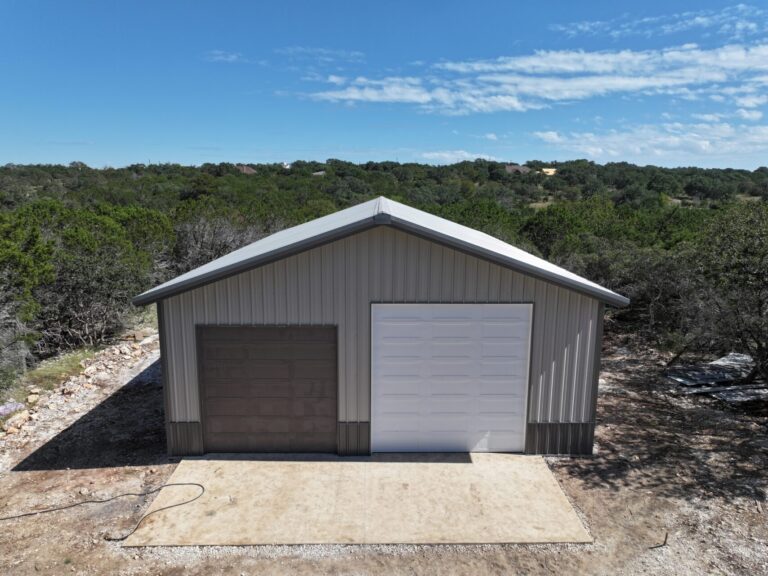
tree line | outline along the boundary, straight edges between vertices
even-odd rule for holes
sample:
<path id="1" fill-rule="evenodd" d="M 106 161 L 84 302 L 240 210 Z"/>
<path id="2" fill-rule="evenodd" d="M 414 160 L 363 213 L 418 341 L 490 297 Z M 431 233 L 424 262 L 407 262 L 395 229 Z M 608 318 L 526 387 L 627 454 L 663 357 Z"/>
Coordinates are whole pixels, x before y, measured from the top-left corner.
<path id="1" fill-rule="evenodd" d="M 0 168 L 0 367 L 6 381 L 25 366 L 66 349 L 103 344 L 116 336 L 133 312 L 129 300 L 143 290 L 280 229 L 383 195 L 478 229 L 541 256 L 633 298 L 630 308 L 612 312 L 615 329 L 640 333 L 657 345 L 708 352 L 738 349 L 759 358 L 768 359 L 768 169 L 747 170 L 684 168 L 672 169 L 617 163 L 602 165 L 583 160 L 559 163 L 527 162 L 527 174 L 513 173 L 502 163 L 481 160 L 441 166 L 387 162 L 359 164 L 332 160 L 291 164 L 206 164 L 196 167 L 167 164 L 95 169 L 78 162 L 67 165 L 7 165 Z M 541 172 L 543 166 L 557 169 L 551 177 Z"/>

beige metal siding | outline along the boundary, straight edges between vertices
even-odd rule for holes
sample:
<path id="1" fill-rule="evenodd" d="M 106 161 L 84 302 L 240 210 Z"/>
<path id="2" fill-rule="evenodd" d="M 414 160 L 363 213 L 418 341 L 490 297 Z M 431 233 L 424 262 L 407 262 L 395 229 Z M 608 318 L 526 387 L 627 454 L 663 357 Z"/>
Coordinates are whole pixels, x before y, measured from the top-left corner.
<path id="1" fill-rule="evenodd" d="M 456 250 L 388 227 L 378 227 L 164 300 L 161 307 L 168 360 L 168 416 L 171 421 L 199 421 L 195 325 L 242 325 L 267 324 L 338 325 L 339 380 L 338 413 L 339 422 L 367 422 L 370 418 L 370 302 L 487 303 L 533 302 L 534 309 L 528 421 L 536 423 L 559 422 L 590 422 L 594 419 L 595 349 L 600 305 L 595 299 L 467 255 Z"/>

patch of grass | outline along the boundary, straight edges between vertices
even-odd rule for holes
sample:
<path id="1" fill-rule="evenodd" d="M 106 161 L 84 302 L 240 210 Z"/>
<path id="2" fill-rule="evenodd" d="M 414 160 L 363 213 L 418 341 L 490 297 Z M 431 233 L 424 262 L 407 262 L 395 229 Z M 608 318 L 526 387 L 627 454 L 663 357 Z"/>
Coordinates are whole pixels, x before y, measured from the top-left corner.
<path id="1" fill-rule="evenodd" d="M 36 367 L 25 374 L 22 379 L 27 386 L 33 385 L 45 390 L 50 390 L 67 378 L 78 373 L 82 370 L 80 363 L 84 360 L 94 356 L 96 350 L 89 348 L 85 348 L 74 351 L 65 353 L 59 356 L 42 362 Z"/>
<path id="2" fill-rule="evenodd" d="M 136 309 L 129 317 L 125 325 L 130 326 L 129 330 L 137 330 L 147 328 L 149 328 L 157 330 L 158 326 L 157 313 L 157 309 L 155 305 L 148 306 Z"/>
<path id="3" fill-rule="evenodd" d="M 759 196 L 753 196 L 745 194 L 736 194 L 736 200 L 740 202 L 759 202 L 763 199 Z"/>
<path id="4" fill-rule="evenodd" d="M 546 198 L 545 200 L 538 202 L 533 202 L 528 205 L 535 210 L 539 210 L 544 209 L 556 202 L 550 198 Z"/>
<path id="5" fill-rule="evenodd" d="M 69 377 L 79 373 L 82 369 L 80 362 L 95 355 L 95 349 L 81 349 L 66 353 L 42 362 L 37 366 L 26 373 L 17 377 L 9 386 L 0 392 L 0 402 L 5 402 L 11 398 L 23 403 L 27 395 L 27 386 L 36 386 L 43 390 L 51 390 Z"/>

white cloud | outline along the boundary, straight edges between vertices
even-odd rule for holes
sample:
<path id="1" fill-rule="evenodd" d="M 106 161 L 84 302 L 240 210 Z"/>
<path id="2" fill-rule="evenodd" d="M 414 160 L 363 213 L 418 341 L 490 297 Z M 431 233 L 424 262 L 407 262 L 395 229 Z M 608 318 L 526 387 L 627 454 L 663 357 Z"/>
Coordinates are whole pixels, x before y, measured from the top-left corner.
<path id="1" fill-rule="evenodd" d="M 656 50 L 584 51 L 541 51 L 528 55 L 473 61 L 439 62 L 424 76 L 386 76 L 379 79 L 362 75 L 344 84 L 338 76 L 337 89 L 316 91 L 311 95 L 314 99 L 345 103 L 368 102 L 413 104 L 426 111 L 453 115 L 486 112 L 535 110 L 549 107 L 553 104 L 613 95 L 640 96 L 662 96 L 690 100 L 708 97 L 715 101 L 731 101 L 741 108 L 755 107 L 768 101 L 768 43 L 751 45 L 729 45 L 705 50 L 693 44 Z"/>
<path id="2" fill-rule="evenodd" d="M 492 133 L 487 133 L 483 135 L 484 138 L 491 141 L 496 141 L 498 140 L 498 136 L 494 133 L 490 132 Z"/>
<path id="3" fill-rule="evenodd" d="M 293 60 L 311 62 L 320 65 L 326 65 L 335 64 L 340 62 L 351 63 L 362 63 L 365 59 L 365 53 L 353 50 L 333 49 L 321 47 L 295 46 L 286 47 L 275 49 L 275 53 L 285 56 Z"/>
<path id="4" fill-rule="evenodd" d="M 681 12 L 642 18 L 634 18 L 629 14 L 610 20 L 583 21 L 552 25 L 551 29 L 569 37 L 586 36 L 607 36 L 615 39 L 623 37 L 636 36 L 650 37 L 684 33 L 690 31 L 697 31 L 721 36 L 732 39 L 741 39 L 768 31 L 768 12 L 755 6 L 739 4 L 719 9 L 709 9 Z"/>
<path id="5" fill-rule="evenodd" d="M 740 106 L 746 108 L 752 108 L 760 106 L 768 103 L 768 96 L 764 95 L 759 95 L 754 94 L 735 98 L 735 103 Z"/>
<path id="6" fill-rule="evenodd" d="M 768 71 L 768 44 L 743 45 L 732 44 L 710 49 L 702 49 L 694 43 L 655 50 L 584 51 L 580 50 L 538 51 L 530 55 L 505 57 L 487 60 L 444 62 L 436 64 L 435 68 L 458 73 L 482 73 L 515 72 L 528 75 L 555 74 L 635 75 L 655 74 L 659 72 L 680 73 L 702 72 L 712 68 L 722 73 L 729 72 L 733 74 L 743 71 Z"/>
<path id="7" fill-rule="evenodd" d="M 532 134 L 547 143 L 553 144 L 557 144 L 563 142 L 563 139 L 557 131 L 539 131 Z"/>
<path id="8" fill-rule="evenodd" d="M 718 122 L 726 116 L 724 114 L 716 113 L 695 113 L 690 115 L 692 118 L 707 122 Z"/>
<path id="9" fill-rule="evenodd" d="M 347 79 L 344 77 L 331 74 L 333 75 L 329 75 L 326 79 L 326 82 L 337 85 L 342 85 L 346 83 Z"/>
<path id="10" fill-rule="evenodd" d="M 477 159 L 496 160 L 498 159 L 490 155 L 470 152 L 463 150 L 447 150 L 443 151 L 424 152 L 420 154 L 421 158 L 430 162 L 438 164 L 449 164 L 464 161 L 471 161 Z"/>
<path id="11" fill-rule="evenodd" d="M 206 53 L 205 58 L 207 61 L 214 62 L 233 63 L 240 62 L 247 62 L 247 61 L 240 52 L 232 52 L 221 50 L 212 50 Z"/>
<path id="12" fill-rule="evenodd" d="M 736 113 L 737 116 L 741 118 L 746 120 L 755 121 L 759 120 L 763 117 L 763 113 L 759 111 L 755 110 L 739 109 Z"/>
<path id="13" fill-rule="evenodd" d="M 599 132 L 533 132 L 534 137 L 568 152 L 582 154 L 601 161 L 621 159 L 668 164 L 673 161 L 702 163 L 707 158 L 729 158 L 768 153 L 768 125 L 737 125 L 725 122 L 680 123 L 675 122 L 659 125 L 642 124 L 621 130 L 610 130 Z"/>
<path id="14" fill-rule="evenodd" d="M 420 79 L 400 77 L 385 78 L 381 80 L 372 80 L 362 77 L 357 77 L 346 88 L 315 93 L 313 97 L 320 100 L 351 103 L 358 102 L 369 102 L 384 103 L 388 102 L 411 103 L 425 105 L 430 103 L 433 99 L 433 95 L 423 87 Z"/>

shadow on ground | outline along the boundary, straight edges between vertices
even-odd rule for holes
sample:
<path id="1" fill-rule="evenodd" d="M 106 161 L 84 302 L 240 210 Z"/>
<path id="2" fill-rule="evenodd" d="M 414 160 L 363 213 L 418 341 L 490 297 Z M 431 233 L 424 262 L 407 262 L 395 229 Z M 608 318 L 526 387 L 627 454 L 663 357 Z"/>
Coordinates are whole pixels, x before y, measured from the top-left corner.
<path id="1" fill-rule="evenodd" d="M 623 378 L 602 391 L 598 403 L 596 440 L 600 450 L 594 458 L 556 462 L 554 466 L 594 487 L 637 490 L 638 497 L 649 490 L 658 495 L 692 500 L 698 498 L 722 498 L 729 500 L 740 497 L 765 501 L 768 488 L 768 476 L 764 473 L 768 465 L 768 420 L 763 413 L 746 410 L 734 410 L 716 400 L 700 396 L 683 397 L 667 393 L 668 385 L 662 381 L 661 369 L 654 358 L 635 358 L 617 361 L 607 357 L 603 365 L 603 372 L 610 372 Z"/>
<path id="2" fill-rule="evenodd" d="M 163 400 L 159 360 L 151 365 L 118 390 L 15 466 L 13 471 L 53 470 L 115 467 L 167 463 L 164 426 Z"/>

